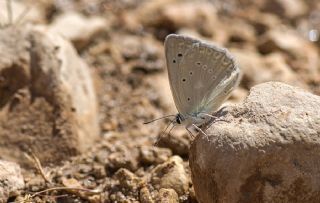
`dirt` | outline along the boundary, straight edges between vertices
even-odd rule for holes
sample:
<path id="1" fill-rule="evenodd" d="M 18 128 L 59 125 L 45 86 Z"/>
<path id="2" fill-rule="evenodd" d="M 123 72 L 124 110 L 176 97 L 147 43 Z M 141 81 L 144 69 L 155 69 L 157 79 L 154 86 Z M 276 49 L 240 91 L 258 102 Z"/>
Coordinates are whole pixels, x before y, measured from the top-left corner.
<path id="1" fill-rule="evenodd" d="M 163 46 L 164 37 L 168 34 L 177 32 L 192 33 L 202 38 L 212 40 L 231 50 L 252 51 L 259 54 L 259 60 L 264 60 L 269 54 L 276 53 L 280 55 L 281 63 L 285 64 L 304 87 L 315 94 L 320 94 L 320 66 L 317 60 L 320 49 L 320 40 L 310 41 L 307 32 L 311 29 L 320 29 L 320 19 L 315 17 L 310 21 L 311 15 L 320 9 L 320 4 L 316 1 L 304 1 L 306 9 L 300 12 L 292 11 L 285 6 L 279 10 L 271 8 L 280 1 L 256 0 L 231 1 L 227 4 L 223 1 L 208 1 L 210 6 L 194 1 L 187 2 L 170 0 L 162 1 L 147 1 L 129 0 L 111 1 L 107 0 L 75 1 L 49 1 L 37 2 L 37 6 L 44 14 L 46 24 L 50 24 L 56 16 L 67 11 L 79 12 L 88 17 L 100 16 L 108 20 L 110 25 L 80 46 L 75 45 L 79 54 L 91 68 L 99 102 L 99 112 L 101 132 L 101 138 L 86 152 L 74 157 L 69 156 L 73 153 L 66 153 L 62 164 L 51 164 L 43 167 L 45 174 L 50 181 L 46 181 L 35 167 L 24 168 L 23 173 L 26 185 L 25 189 L 12 196 L 9 201 L 40 202 L 183 202 L 197 202 L 193 189 L 188 162 L 188 150 L 192 139 L 184 129 L 176 129 L 170 135 L 164 135 L 158 146 L 154 146 L 155 141 L 167 126 L 166 122 L 160 121 L 145 125 L 144 122 L 166 115 L 176 113 L 171 98 L 170 92 L 162 92 L 168 86 Z M 176 191 L 174 186 L 162 188 L 155 171 L 162 164 L 168 165 L 174 155 L 182 158 L 181 164 L 188 183 L 178 181 L 176 185 L 187 184 L 187 188 Z M 246 71 L 238 89 L 234 92 L 229 101 L 234 103 L 243 100 L 251 87 L 259 81 L 259 71 L 255 71 L 256 76 Z M 290 41 L 300 45 L 295 49 L 288 45 L 283 45 L 267 33 L 281 26 L 286 30 L 293 30 L 301 41 Z M 30 109 L 30 117 L 39 123 L 39 130 L 46 127 L 41 125 L 41 119 L 45 119 L 46 112 L 33 111 L 41 104 L 26 104 Z M 270 76 L 266 80 L 272 80 L 278 73 L 276 64 Z M 43 146 L 43 153 L 50 150 L 50 146 Z M 166 80 L 152 80 L 156 75 Z M 9 121 L 7 126 L 21 125 L 23 121 L 11 125 Z M 162 168 L 164 173 L 171 173 L 169 169 Z M 254 62 L 253 68 L 260 69 Z M 266 69 L 274 63 L 266 64 Z M 217 12 L 212 14 L 211 7 Z"/>

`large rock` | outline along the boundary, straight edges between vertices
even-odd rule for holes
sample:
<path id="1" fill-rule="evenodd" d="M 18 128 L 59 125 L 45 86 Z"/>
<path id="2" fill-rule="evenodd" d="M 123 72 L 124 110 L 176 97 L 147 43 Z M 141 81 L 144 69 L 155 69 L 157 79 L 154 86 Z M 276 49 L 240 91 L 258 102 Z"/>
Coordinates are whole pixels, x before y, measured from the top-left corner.
<path id="1" fill-rule="evenodd" d="M 11 196 L 15 196 L 17 193 L 19 189 L 23 189 L 25 185 L 23 177 L 21 173 L 21 171 L 20 166 L 15 163 L 2 160 L 0 160 L 0 202 L 7 202 L 7 199 Z"/>
<path id="2" fill-rule="evenodd" d="M 319 202 L 320 196 L 320 97 L 307 92 L 301 89 L 277 82 L 269 82 L 253 87 L 249 95 L 242 105 L 227 107 L 219 113 L 225 121 L 216 122 L 206 130 L 207 137 L 200 134 L 192 144 L 190 154 L 190 164 L 195 191 L 199 202 L 231 202 Z"/>
<path id="3" fill-rule="evenodd" d="M 39 158 L 44 163 L 60 161 L 87 149 L 98 136 L 99 132 L 96 97 L 89 68 L 80 58 L 70 43 L 58 35 L 50 33 L 34 27 L 12 27 L 0 30 L 0 153 L 2 157 L 23 163 L 25 159 L 23 153 L 31 149 Z"/>

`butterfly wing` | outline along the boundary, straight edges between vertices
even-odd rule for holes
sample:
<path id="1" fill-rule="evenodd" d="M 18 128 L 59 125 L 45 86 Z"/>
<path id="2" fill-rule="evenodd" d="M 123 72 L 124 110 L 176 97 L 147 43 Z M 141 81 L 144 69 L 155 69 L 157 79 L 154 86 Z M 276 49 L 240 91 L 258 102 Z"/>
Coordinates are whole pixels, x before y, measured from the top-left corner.
<path id="1" fill-rule="evenodd" d="M 197 40 L 196 40 L 178 35 L 174 34 L 171 34 L 166 37 L 164 45 L 165 47 L 165 53 L 167 66 L 168 70 L 168 74 L 170 86 L 174 101 L 177 109 L 180 113 L 185 111 L 187 107 L 187 104 L 184 99 L 179 93 L 182 89 L 179 89 L 180 73 L 181 66 L 180 65 L 184 56 L 188 50 L 192 48 L 193 44 L 197 42 Z"/>
<path id="2" fill-rule="evenodd" d="M 238 67 L 235 63 L 231 55 L 226 50 L 189 37 L 178 35 L 169 35 L 166 40 L 165 44 L 166 48 L 166 54 L 170 84 L 174 99 L 179 113 L 185 116 L 196 116 L 199 112 L 211 113 L 219 108 L 219 107 L 228 96 L 232 90 L 236 87 L 239 80 L 240 71 Z M 179 47 L 174 50 L 169 50 L 173 47 Z M 178 57 L 175 64 L 172 61 Z"/>

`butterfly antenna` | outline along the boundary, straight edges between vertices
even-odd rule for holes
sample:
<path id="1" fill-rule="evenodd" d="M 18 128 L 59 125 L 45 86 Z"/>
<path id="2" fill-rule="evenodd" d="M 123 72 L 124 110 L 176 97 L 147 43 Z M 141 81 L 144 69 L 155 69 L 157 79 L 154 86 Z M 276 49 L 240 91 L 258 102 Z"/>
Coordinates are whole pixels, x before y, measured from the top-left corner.
<path id="1" fill-rule="evenodd" d="M 11 0 L 7 0 L 6 3 L 7 9 L 7 13 L 8 17 L 9 25 L 11 25 L 13 21 L 12 10 L 12 4 Z"/>
<path id="2" fill-rule="evenodd" d="M 177 115 L 166 115 L 168 116 L 164 116 L 150 121 L 142 123 L 145 124 L 149 124 L 155 121 L 163 119 L 170 117 L 174 117 Z M 171 121 L 171 123 L 172 123 L 172 122 Z"/>

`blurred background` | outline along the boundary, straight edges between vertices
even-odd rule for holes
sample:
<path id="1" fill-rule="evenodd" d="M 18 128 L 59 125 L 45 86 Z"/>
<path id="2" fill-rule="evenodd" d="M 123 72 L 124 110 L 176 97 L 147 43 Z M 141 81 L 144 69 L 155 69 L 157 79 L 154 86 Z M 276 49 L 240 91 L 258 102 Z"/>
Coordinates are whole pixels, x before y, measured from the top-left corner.
<path id="1" fill-rule="evenodd" d="M 171 33 L 184 34 L 215 43 L 227 48 L 234 56 L 242 71 L 242 79 L 240 85 L 232 94 L 227 103 L 241 103 L 249 93 L 250 88 L 260 83 L 271 81 L 279 81 L 302 88 L 316 95 L 320 95 L 320 65 L 319 61 L 320 39 L 320 2 L 315 0 L 156 0 L 32 0 L 14 1 L 0 0 L 0 26 L 3 31 L 11 27 L 40 26 L 47 32 L 57 33 L 70 42 L 82 60 L 88 65 L 94 86 L 98 103 L 99 141 L 70 161 L 66 155 L 63 166 L 51 170 L 55 184 L 61 184 L 63 177 L 72 177 L 87 188 L 103 188 L 105 202 L 141 201 L 144 197 L 137 195 L 136 191 L 156 199 L 161 195 L 158 179 L 146 180 L 144 184 L 148 191 L 144 193 L 139 190 L 145 186 L 138 185 L 141 177 L 153 176 L 155 168 L 174 156 L 178 156 L 184 169 L 185 181 L 181 191 L 176 189 L 179 202 L 197 202 L 192 186 L 188 164 L 188 151 L 191 139 L 184 129 L 177 128 L 171 132 L 171 136 L 164 134 L 157 148 L 153 146 L 155 139 L 163 131 L 167 124 L 161 121 L 144 126 L 143 122 L 176 112 L 168 82 L 163 45 L 165 37 Z M 42 181 L 35 181 L 39 175 L 33 170 L 27 170 L 27 185 L 24 192 L 40 190 L 49 187 Z M 76 194 L 71 199 L 92 201 L 90 196 Z M 131 180 L 133 185 L 125 185 L 122 178 Z"/>

